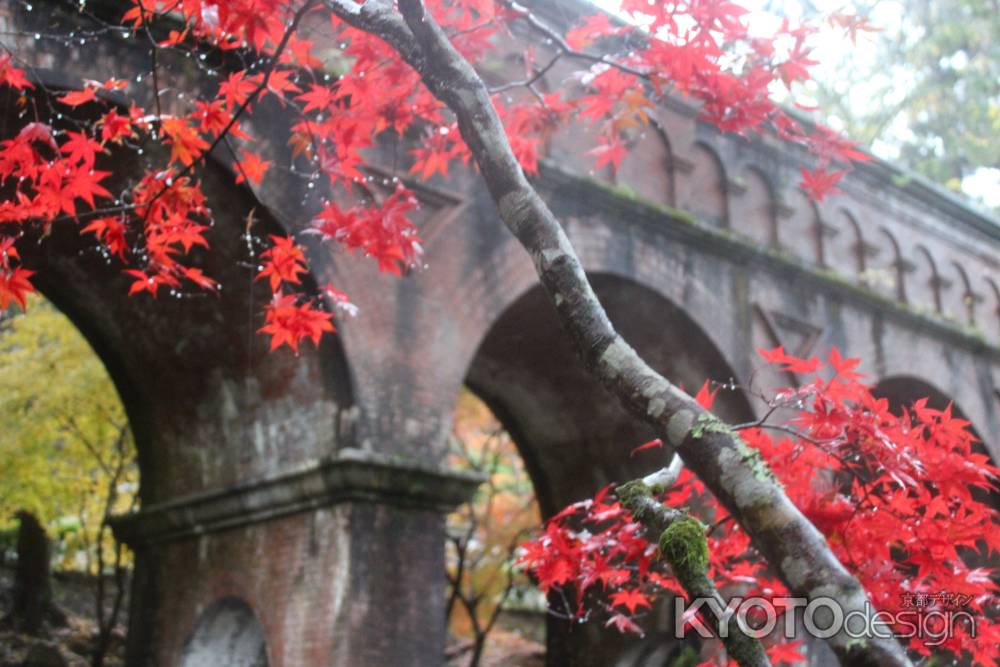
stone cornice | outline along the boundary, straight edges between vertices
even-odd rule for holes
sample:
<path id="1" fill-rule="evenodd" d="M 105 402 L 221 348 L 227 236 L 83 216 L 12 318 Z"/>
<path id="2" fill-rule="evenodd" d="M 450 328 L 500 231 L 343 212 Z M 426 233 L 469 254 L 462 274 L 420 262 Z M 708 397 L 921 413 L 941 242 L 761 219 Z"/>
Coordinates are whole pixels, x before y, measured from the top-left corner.
<path id="1" fill-rule="evenodd" d="M 542 160 L 536 184 L 544 191 L 566 195 L 564 200 L 587 206 L 591 213 L 607 214 L 607 218 L 644 226 L 735 263 L 749 263 L 768 273 L 782 273 L 794 277 L 793 284 L 805 282 L 823 293 L 848 299 L 858 305 L 905 324 L 912 329 L 927 331 L 930 335 L 950 342 L 994 360 L 1000 360 L 1000 347 L 984 339 L 979 332 L 917 310 L 875 292 L 860 284 L 855 284 L 827 269 L 812 266 L 785 252 L 763 249 L 726 230 L 721 231 L 699 222 L 689 213 L 642 199 L 635 194 L 594 178 L 577 174 L 546 160 Z M 557 208 L 555 199 L 550 199 L 550 206 Z"/>
<path id="2" fill-rule="evenodd" d="M 189 495 L 144 507 L 140 511 L 115 517 L 110 522 L 116 537 L 133 547 L 163 543 L 236 528 L 343 502 L 368 502 L 393 505 L 413 509 L 447 512 L 469 499 L 483 480 L 474 474 L 440 470 L 423 466 L 415 462 L 354 449 L 344 449 L 334 458 L 306 463 L 297 468 L 271 477 L 239 484 L 228 488 Z"/>

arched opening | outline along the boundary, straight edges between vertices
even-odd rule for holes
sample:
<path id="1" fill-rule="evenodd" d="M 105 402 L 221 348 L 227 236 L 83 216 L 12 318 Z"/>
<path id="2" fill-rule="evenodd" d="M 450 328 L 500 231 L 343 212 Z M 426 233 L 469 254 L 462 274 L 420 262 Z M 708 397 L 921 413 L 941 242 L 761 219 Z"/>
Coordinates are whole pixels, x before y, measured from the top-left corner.
<path id="1" fill-rule="evenodd" d="M 844 209 L 840 209 L 835 214 L 832 221 L 832 226 L 829 231 L 830 235 L 824 246 L 824 259 L 826 266 L 848 277 L 861 281 L 865 276 L 867 253 L 867 248 L 861 228 L 853 215 Z"/>
<path id="2" fill-rule="evenodd" d="M 922 245 L 916 245 L 914 251 L 914 263 L 915 267 L 912 281 L 909 283 L 912 287 L 907 293 L 910 304 L 929 313 L 940 313 L 942 309 L 941 298 L 941 280 L 937 264 L 928 249 Z"/>
<path id="3" fill-rule="evenodd" d="M 906 301 L 905 278 L 907 271 L 907 266 L 903 259 L 899 243 L 893 233 L 884 227 L 880 227 L 878 238 L 884 242 L 879 257 L 878 267 L 868 268 L 868 281 L 870 286 L 891 298 L 904 302 Z"/>
<path id="4" fill-rule="evenodd" d="M 942 311 L 946 317 L 962 325 L 974 325 L 978 295 L 973 291 L 971 282 L 965 269 L 956 260 L 947 260 L 942 267 L 943 274 L 942 281 Z"/>
<path id="5" fill-rule="evenodd" d="M 468 389 L 462 389 L 454 411 L 449 448 L 449 468 L 474 473 L 485 480 L 471 499 L 447 517 L 446 568 L 446 615 L 448 626 L 447 664 L 452 667 L 475 667 L 500 661 L 511 667 L 526 667 L 537 665 L 544 652 L 546 601 L 524 572 L 516 568 L 520 544 L 537 534 L 542 522 L 532 484 L 516 446 L 510 436 L 485 404 Z"/>
<path id="6" fill-rule="evenodd" d="M 873 390 L 873 394 L 877 397 L 889 399 L 890 409 L 894 414 L 898 414 L 904 409 L 912 405 L 916 401 L 926 397 L 928 407 L 939 410 L 943 410 L 951 403 L 954 415 L 966 420 L 965 414 L 944 392 L 927 382 L 918 378 L 909 376 L 890 376 L 879 381 Z"/>
<path id="7" fill-rule="evenodd" d="M 675 181 L 674 156 L 670 142 L 665 130 L 659 127 L 650 127 L 629 142 L 629 151 L 615 175 L 615 182 L 631 188 L 645 199 L 657 203 L 673 206 L 675 202 Z"/>
<path id="8" fill-rule="evenodd" d="M 779 243 L 776 213 L 776 199 L 770 182 L 762 171 L 755 167 L 749 167 L 744 172 L 744 191 L 733 202 L 733 227 L 748 236 L 759 247 L 778 247 Z"/>
<path id="9" fill-rule="evenodd" d="M 14 625 L 26 628 L 28 632 L 47 631 L 46 625 L 69 627 L 71 650 L 98 664 L 113 652 L 112 634 L 124 630 L 131 552 L 115 539 L 108 522 L 109 517 L 138 507 L 139 476 L 132 428 L 117 390 L 101 360 L 72 322 L 50 303 L 37 296 L 29 300 L 27 310 L 0 311 L 0 467 L 0 533 L 18 541 L 13 589 L 15 601 L 11 612 Z M 34 546 L 26 550 L 22 537 L 35 525 Z M 44 604 L 44 619 L 32 619 L 31 605 Z M 6 570 L 0 578 L 7 584 Z M 0 550 L 7 551 L 6 539 Z M 26 569 L 35 573 L 26 578 Z"/>
<path id="10" fill-rule="evenodd" d="M 803 261 L 812 265 L 823 266 L 823 227 L 817 206 L 805 193 L 798 189 L 791 189 L 788 193 L 788 206 L 792 214 L 779 222 L 779 243 L 781 248 L 791 252 Z"/>
<path id="11" fill-rule="evenodd" d="M 180 667 L 268 667 L 267 646 L 262 628 L 256 616 L 247 604 L 236 598 L 225 598 L 212 604 L 201 616 L 191 637 L 188 641 L 180 661 Z"/>
<path id="12" fill-rule="evenodd" d="M 542 287 L 535 287 L 521 296 L 502 313 L 485 336 L 469 369 L 466 383 L 488 405 L 514 440 L 534 485 L 543 518 L 552 515 L 567 504 L 590 496 L 608 483 L 627 480 L 664 465 L 663 455 L 629 457 L 630 450 L 653 437 L 648 427 L 632 418 L 583 368 Z M 730 366 L 702 329 L 681 309 L 651 289 L 621 277 L 599 273 L 590 277 L 596 292 L 622 335 L 657 371 L 694 393 L 706 379 L 727 382 L 734 376 Z M 635 641 L 595 623 L 573 624 L 550 615 L 547 624 L 547 661 L 548 665 L 613 665 Z M 741 421 L 752 419 L 752 410 L 743 394 L 725 391 L 718 398 L 714 410 L 726 420 Z M 651 614 L 649 632 L 654 636 L 668 620 L 665 615 Z"/>
<path id="13" fill-rule="evenodd" d="M 162 502 L 186 494 L 226 486 L 273 470 L 276 466 L 325 455 L 337 432 L 342 409 L 353 405 L 352 381 L 342 344 L 336 336 L 325 336 L 317 349 L 307 345 L 297 357 L 285 349 L 269 355 L 267 337 L 257 332 L 263 324 L 262 308 L 272 295 L 255 280 L 255 262 L 267 241 L 248 243 L 248 234 L 257 241 L 286 233 L 278 219 L 245 187 L 234 186 L 231 169 L 212 157 L 199 170 L 201 186 L 212 211 L 212 223 L 204 234 L 211 249 L 194 248 L 185 262 L 220 283 L 218 291 L 202 291 L 186 286 L 153 297 L 147 294 L 128 295 L 133 280 L 122 269 L 141 267 L 141 242 L 128 246 L 129 264 L 122 264 L 93 234 L 81 234 L 76 224 L 55 224 L 49 229 L 26 227 L 17 242 L 23 266 L 33 271 L 32 285 L 72 321 L 102 360 L 122 399 L 134 435 L 142 479 L 141 495 L 144 503 Z M 253 440 L 259 421 L 271 419 L 276 398 L 304 410 L 313 409 L 320 428 L 300 434 L 293 446 L 283 446 L 281 429 L 266 430 L 265 441 L 252 448 L 218 447 L 218 442 Z M 98 155 L 95 167 L 112 172 L 102 185 L 115 194 L 127 191 L 132 178 L 159 164 L 153 146 L 140 150 L 109 145 L 110 155 Z M 7 134 L 14 133 L 31 119 L 15 115 L 18 105 L 10 99 Z M 303 276 L 303 291 L 318 293 L 316 273 Z M 34 93 L 41 108 L 51 103 L 51 92 L 40 87 Z M 73 127 L 70 119 L 61 117 L 55 128 Z M 292 422 L 290 409 L 279 417 Z"/>
<path id="14" fill-rule="evenodd" d="M 979 322 L 991 342 L 996 343 L 1000 340 L 1000 288 L 993 279 L 988 276 L 985 279 L 986 284 L 983 314 Z"/>
<path id="15" fill-rule="evenodd" d="M 677 193 L 678 207 L 688 211 L 704 222 L 714 227 L 723 228 L 729 226 L 728 194 L 727 178 L 723 164 L 715 151 L 706 144 L 696 141 L 688 158 L 692 168 L 682 174 L 681 185 Z"/>

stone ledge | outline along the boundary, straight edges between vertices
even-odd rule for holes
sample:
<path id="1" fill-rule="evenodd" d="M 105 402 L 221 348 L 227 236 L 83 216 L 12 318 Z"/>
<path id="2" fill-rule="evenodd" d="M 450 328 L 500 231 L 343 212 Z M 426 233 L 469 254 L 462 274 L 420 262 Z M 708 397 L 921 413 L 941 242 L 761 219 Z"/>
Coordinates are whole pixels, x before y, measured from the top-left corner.
<path id="1" fill-rule="evenodd" d="M 355 501 L 389 504 L 412 509 L 447 512 L 469 499 L 484 479 L 474 474 L 446 471 L 422 466 L 415 462 L 353 449 L 344 449 L 333 459 L 310 462 L 298 468 L 272 477 L 241 484 L 221 490 L 195 494 L 148 506 L 134 513 L 114 517 L 110 522 L 115 536 L 132 547 L 163 543 L 236 528 L 339 503 Z"/>
<path id="2" fill-rule="evenodd" d="M 798 281 L 806 281 L 826 295 L 851 298 L 861 306 L 961 346 L 974 353 L 984 355 L 993 360 L 1000 360 L 1000 342 L 989 341 L 977 330 L 914 309 L 890 297 L 880 294 L 829 269 L 812 265 L 786 252 L 758 247 L 731 231 L 713 228 L 688 212 L 647 200 L 633 192 L 595 178 L 577 173 L 542 158 L 539 162 L 540 174 L 532 180 L 538 188 L 548 195 L 563 194 L 566 204 L 561 211 L 559 201 L 553 198 L 548 201 L 558 216 L 593 214 L 610 214 L 609 218 L 627 221 L 632 225 L 642 226 L 723 258 L 731 264 L 750 263 L 771 274 L 784 274 Z M 679 224 L 662 224 L 666 220 Z"/>

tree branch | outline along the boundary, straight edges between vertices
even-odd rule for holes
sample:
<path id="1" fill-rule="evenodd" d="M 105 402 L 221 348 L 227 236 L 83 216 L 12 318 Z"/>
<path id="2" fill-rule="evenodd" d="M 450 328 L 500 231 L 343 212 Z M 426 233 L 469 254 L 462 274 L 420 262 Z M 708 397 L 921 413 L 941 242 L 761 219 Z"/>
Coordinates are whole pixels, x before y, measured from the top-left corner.
<path id="1" fill-rule="evenodd" d="M 487 88 L 470 65 L 456 50 L 420 0 L 398 0 L 402 21 L 387 0 L 370 0 L 361 6 L 344 0 L 325 0 L 329 8 L 350 25 L 377 34 L 393 46 L 420 75 L 427 88 L 452 110 L 504 223 L 530 254 L 541 282 L 554 304 L 563 327 L 570 334 L 587 367 L 632 415 L 650 425 L 665 442 L 669 443 L 733 515 L 793 594 L 811 599 L 831 595 L 841 603 L 844 612 L 866 613 L 869 603 L 862 586 L 837 559 L 818 530 L 795 507 L 755 452 L 737 434 L 654 370 L 618 335 L 589 283 L 581 263 L 559 222 L 526 178 L 513 153 Z M 894 639 L 850 638 L 844 630 L 828 640 L 842 664 L 877 667 L 910 666 L 902 647 Z"/>
<path id="2" fill-rule="evenodd" d="M 622 504 L 644 528 L 650 540 L 659 544 L 661 555 L 669 563 L 673 574 L 691 600 L 708 598 L 715 600 L 720 610 L 728 607 L 708 573 L 708 551 L 705 526 L 685 512 L 662 505 L 654 496 L 651 487 L 642 480 L 635 480 L 617 488 L 616 493 Z M 760 641 L 745 633 L 740 625 L 736 614 L 731 614 L 726 621 L 726 632 L 718 632 L 730 658 L 743 667 L 769 667 L 770 662 Z M 712 627 L 720 630 L 721 617 L 712 612 L 709 606 L 702 606 L 699 610 Z M 666 481 L 666 474 L 657 478 Z M 661 473 L 669 472 L 666 467 Z"/>

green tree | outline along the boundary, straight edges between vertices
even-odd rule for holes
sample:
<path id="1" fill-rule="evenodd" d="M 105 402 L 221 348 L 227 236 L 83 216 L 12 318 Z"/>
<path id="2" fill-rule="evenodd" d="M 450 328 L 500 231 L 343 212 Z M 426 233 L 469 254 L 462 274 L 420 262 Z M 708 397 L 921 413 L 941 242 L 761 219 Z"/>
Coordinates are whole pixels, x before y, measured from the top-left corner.
<path id="1" fill-rule="evenodd" d="M 0 322 L 0 477 L 0 527 L 12 525 L 17 509 L 31 511 L 62 543 L 62 565 L 81 567 L 93 573 L 102 568 L 105 553 L 117 551 L 104 519 L 109 513 L 124 511 L 133 504 L 138 480 L 132 438 L 120 399 L 103 365 L 73 324 L 51 305 L 38 299 L 25 314 L 8 312 Z"/>
<path id="2" fill-rule="evenodd" d="M 1000 1 L 990 0 L 860 0 L 855 10 L 859 18 L 858 49 L 842 53 L 842 62 L 828 65 L 831 76 L 821 78 L 817 96 L 821 108 L 830 110 L 836 125 L 840 123 L 852 138 L 874 147 L 877 152 L 953 190 L 976 196 L 982 189 L 969 184 L 969 179 L 1000 167 Z M 988 199 L 980 203 L 997 204 Z M 1000 180 L 998 172 L 990 174 Z"/>

